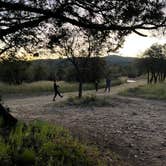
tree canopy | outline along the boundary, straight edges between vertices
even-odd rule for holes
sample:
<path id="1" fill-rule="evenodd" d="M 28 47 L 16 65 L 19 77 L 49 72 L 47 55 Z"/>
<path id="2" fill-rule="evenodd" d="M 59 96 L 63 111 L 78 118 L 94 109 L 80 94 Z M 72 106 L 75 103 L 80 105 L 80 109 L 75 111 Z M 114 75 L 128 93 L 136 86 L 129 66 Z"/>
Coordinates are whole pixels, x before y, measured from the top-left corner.
<path id="1" fill-rule="evenodd" d="M 9 1 L 3 0 L 0 1 L 1 11 L 1 37 L 7 34 L 15 32 L 24 28 L 31 27 L 36 27 L 39 23 L 43 21 L 47 21 L 51 18 L 59 26 L 67 22 L 77 26 L 96 29 L 101 30 L 129 30 L 134 31 L 138 29 L 155 29 L 164 25 L 166 20 L 164 14 L 163 9 L 165 6 L 165 1 L 159 0 L 136 0 L 138 1 L 130 0 L 107 0 L 109 1 L 101 0 L 64 0 L 54 0 L 56 1 L 48 0 L 11 0 Z"/>
<path id="2" fill-rule="evenodd" d="M 148 49 L 144 52 L 143 59 L 140 60 L 140 67 L 146 71 L 144 72 L 147 72 L 148 79 L 148 83 L 157 83 L 158 81 L 161 82 L 165 81 L 166 77 L 166 45 L 164 44 L 165 45 L 154 44 Z"/>
<path id="3" fill-rule="evenodd" d="M 23 44 L 27 44 L 30 40 L 35 39 L 31 36 L 39 37 L 37 38 L 45 37 L 41 35 L 48 30 L 50 34 L 52 30 L 50 25 L 53 24 L 54 26 L 54 30 L 58 31 L 67 24 L 73 25 L 79 27 L 83 29 L 92 29 L 98 31 L 107 32 L 107 36 L 110 33 L 114 35 L 117 40 L 120 38 L 120 45 L 123 38 L 129 33 L 134 32 L 140 35 L 145 35 L 139 32 L 140 29 L 146 30 L 159 29 L 157 28 L 165 27 L 166 23 L 165 8 L 166 2 L 162 0 L 109 0 L 105 1 L 105 0 L 54 0 L 0 0 L 0 39 L 6 43 L 11 43 L 10 40 L 17 41 L 12 37 L 24 36 L 21 43 L 19 42 L 15 43 L 18 45 Z M 2 52 L 11 47 L 13 47 L 9 44 L 4 46 L 6 47 L 2 47 L 0 51 Z M 35 42 L 37 40 L 32 40 Z M 29 38 L 26 36 L 30 36 Z"/>

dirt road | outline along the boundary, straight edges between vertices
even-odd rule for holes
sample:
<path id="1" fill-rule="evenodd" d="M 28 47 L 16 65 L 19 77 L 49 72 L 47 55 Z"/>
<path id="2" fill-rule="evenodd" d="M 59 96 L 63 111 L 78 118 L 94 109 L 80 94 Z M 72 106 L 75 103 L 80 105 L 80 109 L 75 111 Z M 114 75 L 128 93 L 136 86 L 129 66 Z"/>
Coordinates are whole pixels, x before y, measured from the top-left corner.
<path id="1" fill-rule="evenodd" d="M 53 98 L 53 94 L 46 95 L 44 94 L 45 95 L 35 96 L 31 96 L 31 97 L 23 95 L 21 96 L 14 96 L 9 98 L 5 97 L 4 101 L 6 105 L 10 107 L 13 111 L 21 108 L 22 109 L 24 110 L 29 109 L 27 110 L 34 108 L 38 109 L 39 107 L 40 109 L 44 106 L 48 104 L 53 103 L 52 98 Z M 104 89 L 100 89 L 97 93 L 93 90 L 91 90 L 83 92 L 83 95 L 92 94 L 94 94 L 98 96 L 108 96 L 117 94 L 121 91 L 132 87 L 137 87 L 137 86 L 145 84 L 145 80 L 138 80 L 137 82 L 133 83 L 127 83 L 112 87 L 111 89 L 111 93 L 104 93 Z M 66 100 L 68 97 L 73 96 L 77 96 L 77 93 L 75 92 L 71 92 L 73 93 L 65 93 L 63 96 L 65 97 L 61 98 L 57 97 L 55 102 L 60 102 L 58 101 Z"/>
<path id="2" fill-rule="evenodd" d="M 52 101 L 52 95 L 44 96 L 40 96 L 28 98 L 6 99 L 5 103 L 12 108 L 12 114 L 18 118 L 27 121 L 38 119 L 45 120 L 57 124 L 62 125 L 69 129 L 73 134 L 82 140 L 95 144 L 102 148 L 111 149 L 117 152 L 127 160 L 133 160 L 133 165 L 142 166 L 166 166 L 166 103 L 162 101 L 149 100 L 134 98 L 116 96 L 117 93 L 122 90 L 130 87 L 134 87 L 145 83 L 140 81 L 140 82 L 122 85 L 112 88 L 111 95 L 114 95 L 114 97 L 111 101 L 111 106 L 103 107 L 88 107 L 84 108 L 66 107 L 61 108 L 54 105 Z M 76 93 L 69 93 L 64 95 L 65 97 L 62 99 L 58 98 L 56 102 L 63 100 L 72 95 L 76 95 Z M 100 90 L 96 95 L 109 95 Z M 85 93 L 96 93 L 93 91 L 88 91 Z"/>

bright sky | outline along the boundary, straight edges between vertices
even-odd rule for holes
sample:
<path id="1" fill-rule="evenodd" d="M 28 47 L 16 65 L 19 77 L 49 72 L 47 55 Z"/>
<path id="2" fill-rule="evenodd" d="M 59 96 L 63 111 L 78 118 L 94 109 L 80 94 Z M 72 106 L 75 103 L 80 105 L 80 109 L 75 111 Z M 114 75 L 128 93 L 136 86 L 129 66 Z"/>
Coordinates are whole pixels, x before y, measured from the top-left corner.
<path id="1" fill-rule="evenodd" d="M 153 37 L 149 35 L 149 37 L 143 37 L 138 35 L 134 33 L 133 33 L 127 37 L 125 42 L 123 46 L 123 48 L 119 49 L 120 50 L 115 53 L 112 54 L 118 54 L 122 56 L 135 57 L 140 57 L 143 52 L 147 49 L 150 48 L 151 45 L 155 43 L 163 44 L 166 43 L 166 36 L 161 37 L 161 36 L 157 38 L 158 37 Z M 44 59 L 51 58 L 57 58 L 57 56 L 52 53 L 45 50 L 40 50 L 40 57 L 38 57 Z"/>
<path id="2" fill-rule="evenodd" d="M 151 45 L 155 43 L 162 44 L 166 43 L 166 36 L 160 37 L 153 37 L 149 35 L 148 37 L 143 37 L 134 33 L 133 33 L 127 37 L 123 47 L 120 49 L 115 53 L 112 54 L 117 54 L 122 56 L 133 57 L 140 57 L 145 50 L 151 47 Z M 57 57 L 53 54 L 47 52 L 47 54 L 43 49 L 41 54 L 40 59 L 42 56 L 42 59 L 53 58 Z"/>
<path id="3" fill-rule="evenodd" d="M 134 33 L 132 34 L 127 37 L 125 42 L 123 48 L 119 49 L 119 54 L 123 56 L 128 56 L 137 57 L 135 56 L 139 57 L 141 54 L 142 53 L 153 44 L 156 43 L 162 44 L 166 43 L 166 36 L 160 37 L 161 38 L 154 37 L 150 37 L 150 34 L 149 37 L 143 37 L 138 35 Z"/>

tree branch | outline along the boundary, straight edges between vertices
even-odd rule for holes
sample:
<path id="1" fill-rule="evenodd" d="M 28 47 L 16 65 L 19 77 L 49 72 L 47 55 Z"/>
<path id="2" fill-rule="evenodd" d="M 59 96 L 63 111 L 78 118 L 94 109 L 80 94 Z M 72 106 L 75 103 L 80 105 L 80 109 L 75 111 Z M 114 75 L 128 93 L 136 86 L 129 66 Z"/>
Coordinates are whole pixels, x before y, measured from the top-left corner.
<path id="1" fill-rule="evenodd" d="M 142 36 L 143 35 L 135 30 L 139 29 L 150 30 L 159 28 L 164 26 L 165 28 L 165 19 L 160 23 L 157 25 L 156 25 L 152 23 L 147 23 L 131 25 L 132 26 L 113 24 L 108 22 L 107 24 L 101 24 L 92 22 L 87 19 L 84 18 L 83 20 L 78 18 L 74 19 L 70 16 L 72 16 L 72 14 L 68 16 L 63 14 L 64 13 L 63 8 L 56 9 L 56 11 L 52 11 L 51 9 L 45 9 L 33 7 L 26 5 L 18 3 L 4 2 L 3 2 L 0 0 L 0 5 L 2 8 L 6 8 L 7 10 L 24 11 L 31 12 L 44 15 L 41 19 L 24 23 L 19 24 L 19 26 L 17 25 L 11 27 L 5 30 L 1 30 L 0 32 L 0 36 L 4 36 L 8 34 L 9 33 L 13 33 L 24 28 L 30 27 L 34 27 L 38 25 L 41 21 L 47 20 L 49 18 L 53 18 L 58 20 L 63 23 L 70 23 L 76 26 L 92 29 L 101 30 L 102 30 L 123 31 L 128 30 L 132 31 Z"/>
<path id="2" fill-rule="evenodd" d="M 141 36 L 146 37 L 148 36 L 146 35 L 141 33 L 135 30 L 133 30 L 133 32 Z"/>
<path id="3" fill-rule="evenodd" d="M 37 19 L 38 20 L 29 21 L 19 24 L 15 24 L 15 25 L 10 27 L 10 28 L 5 29 L 1 29 L 0 32 L 0 38 L 2 38 L 2 37 L 12 33 L 15 33 L 17 31 L 22 30 L 22 29 L 31 27 L 32 28 L 38 26 L 39 23 L 49 18 L 46 16 L 42 16 Z"/>

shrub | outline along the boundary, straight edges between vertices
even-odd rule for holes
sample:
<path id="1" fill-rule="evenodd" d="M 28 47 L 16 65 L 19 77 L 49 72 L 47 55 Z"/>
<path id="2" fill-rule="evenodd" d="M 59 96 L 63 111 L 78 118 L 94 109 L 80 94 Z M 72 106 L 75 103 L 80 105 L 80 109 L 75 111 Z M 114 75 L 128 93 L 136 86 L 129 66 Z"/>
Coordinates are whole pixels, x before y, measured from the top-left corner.
<path id="1" fill-rule="evenodd" d="M 10 132 L 8 137 L 3 135 L 1 132 L 0 139 L 0 164 L 5 165 L 23 165 L 28 166 L 32 165 L 39 166 L 53 165 L 62 166 L 88 166 L 101 165 L 105 165 L 104 159 L 101 159 L 99 151 L 95 148 L 89 147 L 80 143 L 69 134 L 69 132 L 61 127 L 59 127 L 38 121 L 30 124 L 26 125 L 22 123 L 18 123 L 16 127 Z"/>
<path id="2" fill-rule="evenodd" d="M 54 105 L 62 107 L 65 106 L 69 106 L 84 107 L 91 107 L 95 106 L 97 107 L 108 106 L 112 106 L 111 97 L 107 96 L 108 97 L 97 97 L 96 95 L 92 94 L 93 95 L 88 95 L 81 97 L 83 98 L 74 97 L 70 97 L 65 101 L 60 102 L 58 103 L 54 103 Z"/>

